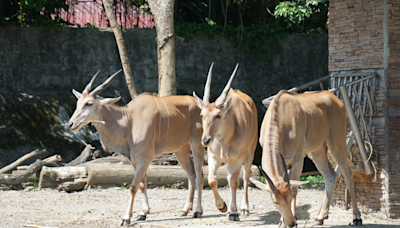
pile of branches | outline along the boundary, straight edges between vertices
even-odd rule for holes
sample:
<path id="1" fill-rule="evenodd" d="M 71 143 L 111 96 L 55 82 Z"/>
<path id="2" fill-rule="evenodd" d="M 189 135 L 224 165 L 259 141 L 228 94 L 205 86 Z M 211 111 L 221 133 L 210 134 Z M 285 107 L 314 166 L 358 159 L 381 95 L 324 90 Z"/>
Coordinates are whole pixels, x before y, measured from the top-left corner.
<path id="1" fill-rule="evenodd" d="M 133 168 L 129 160 L 121 156 L 113 156 L 103 157 L 100 150 L 93 151 L 94 149 L 91 145 L 87 145 L 86 147 L 77 158 L 68 163 L 62 163 L 62 157 L 57 154 L 48 157 L 44 159 L 38 159 L 30 165 L 21 165 L 36 158 L 50 153 L 45 149 L 41 150 L 37 149 L 25 155 L 9 165 L 0 169 L 0 189 L 5 190 L 10 189 L 14 186 L 21 186 L 24 188 L 39 188 L 56 187 L 60 190 L 69 191 L 81 190 L 93 183 L 103 183 L 108 184 L 107 180 L 103 181 L 95 178 L 111 178 L 113 183 L 119 183 L 132 181 L 134 174 Z M 111 171 L 109 166 L 118 166 L 117 171 Z M 125 175 L 120 175 L 119 170 L 126 173 Z M 109 176 L 101 174 L 104 172 L 109 174 Z"/>

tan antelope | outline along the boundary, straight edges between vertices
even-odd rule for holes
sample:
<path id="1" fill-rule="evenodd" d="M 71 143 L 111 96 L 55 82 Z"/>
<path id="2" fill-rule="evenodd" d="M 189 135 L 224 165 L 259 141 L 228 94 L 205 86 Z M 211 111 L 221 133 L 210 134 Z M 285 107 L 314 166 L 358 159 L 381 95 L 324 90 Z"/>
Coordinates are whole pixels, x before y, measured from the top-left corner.
<path id="1" fill-rule="evenodd" d="M 260 188 L 270 192 L 274 203 L 281 215 L 281 224 L 290 227 L 296 226 L 296 206 L 297 186 L 302 183 L 293 180 L 299 180 L 302 172 L 304 158 L 307 154 L 314 162 L 317 168 L 324 178 L 325 182 L 325 196 L 315 223 L 322 225 L 324 220 L 328 218 L 329 206 L 337 176 L 327 157 L 327 149 L 329 149 L 338 165 L 350 192 L 353 209 L 353 221 L 355 226 L 363 224 L 356 201 L 352 171 L 349 166 L 346 143 L 347 123 L 344 105 L 335 95 L 328 91 L 324 91 L 292 95 L 282 89 L 272 101 L 263 119 L 260 135 L 260 143 L 263 149 L 262 160 L 262 171 L 267 181 L 267 185 L 252 179 L 253 183 Z M 286 170 L 290 170 L 289 175 Z"/>
<path id="2" fill-rule="evenodd" d="M 99 72 L 93 77 L 81 94 L 73 89 L 73 93 L 77 98 L 76 110 L 67 124 L 72 131 L 76 131 L 91 122 L 99 133 L 102 145 L 105 150 L 118 152 L 129 159 L 135 168 L 135 175 L 130 188 L 130 200 L 128 208 L 124 216 L 122 225 L 129 225 L 133 213 L 132 210 L 135 196 L 139 188 L 144 195 L 142 211 L 139 220 L 145 220 L 150 210 L 147 197 L 147 190 L 146 170 L 153 159 L 162 154 L 174 152 L 180 164 L 188 175 L 189 185 L 189 193 L 182 211 L 183 216 L 187 215 L 188 211 L 192 209 L 195 187 L 196 183 L 198 197 L 197 206 L 193 217 L 198 218 L 202 216 L 201 196 L 203 185 L 203 176 L 202 169 L 205 151 L 200 142 L 202 133 L 200 110 L 197 106 L 194 98 L 190 96 L 180 96 L 158 97 L 148 94 L 142 94 L 136 97 L 125 106 L 119 106 L 115 104 L 121 98 L 103 98 L 96 96 L 107 87 L 120 71 L 118 71 L 97 88 L 90 92 Z M 193 152 L 194 164 L 190 157 L 190 147 Z"/>
<path id="3" fill-rule="evenodd" d="M 258 138 L 257 119 L 257 110 L 253 100 L 247 95 L 238 90 L 234 91 L 230 87 L 238 66 L 237 65 L 229 81 L 215 103 L 209 103 L 211 78 L 213 63 L 210 68 L 205 87 L 203 101 L 195 93 L 193 93 L 198 105 L 201 109 L 201 113 L 203 128 L 203 134 L 201 140 L 202 144 L 207 147 L 209 172 L 208 178 L 208 182 L 213 191 L 216 205 L 221 212 L 227 212 L 230 221 L 239 221 L 239 215 L 237 211 L 236 200 L 236 191 L 238 186 L 239 174 L 242 166 L 244 163 L 244 173 L 243 178 L 245 195 L 244 193 L 241 209 L 243 215 L 249 215 L 248 190 L 249 177 L 251 176 L 251 167 Z M 231 191 L 231 201 L 228 209 L 226 204 L 221 198 L 217 191 L 218 183 L 216 176 L 217 169 L 226 164 L 227 166 L 227 178 Z"/>

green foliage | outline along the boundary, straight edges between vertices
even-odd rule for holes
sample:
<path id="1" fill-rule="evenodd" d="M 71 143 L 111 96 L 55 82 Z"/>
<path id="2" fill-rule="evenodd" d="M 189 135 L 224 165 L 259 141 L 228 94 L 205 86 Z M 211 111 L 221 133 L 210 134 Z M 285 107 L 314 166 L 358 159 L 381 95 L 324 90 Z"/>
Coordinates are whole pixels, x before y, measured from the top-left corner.
<path id="1" fill-rule="evenodd" d="M 322 31 L 327 29 L 326 27 L 324 28 L 320 25 L 310 28 L 306 28 L 304 24 L 307 18 L 309 18 L 314 14 L 321 12 L 327 13 L 328 9 L 328 0 L 297 0 L 293 1 L 284 1 L 279 3 L 275 8 L 274 14 L 276 18 L 283 18 L 286 24 L 287 28 L 292 28 L 297 25 L 297 31 L 299 28 L 301 32 L 309 32 Z"/>
<path id="2" fill-rule="evenodd" d="M 263 176 L 261 176 L 260 179 L 261 182 L 265 184 L 266 184 L 266 178 Z"/>
<path id="3" fill-rule="evenodd" d="M 85 27 L 90 28 L 96 28 L 96 23 L 87 23 L 86 22 Z"/>
<path id="4" fill-rule="evenodd" d="M 38 189 L 38 182 L 39 180 L 36 176 L 33 183 L 33 185 L 34 189 Z"/>
<path id="5" fill-rule="evenodd" d="M 130 188 L 130 184 L 127 184 L 127 182 L 122 182 L 121 186 L 119 187 L 122 189 L 129 189 Z"/>
<path id="6" fill-rule="evenodd" d="M 168 184 L 167 186 L 173 189 L 185 189 L 186 187 L 185 182 L 181 181 L 183 182 L 178 181 L 177 183 L 172 184 Z"/>
<path id="7" fill-rule="evenodd" d="M 68 6 L 64 0 L 10 0 L 8 1 L 0 1 L 0 25 L 11 24 L 11 25 L 34 26 L 54 27 L 59 28 L 63 27 L 68 24 L 63 20 L 56 15 L 61 9 L 68 10 Z"/>
<path id="8" fill-rule="evenodd" d="M 301 186 L 303 187 L 301 188 L 318 188 L 316 189 L 324 188 L 324 185 L 325 183 L 322 175 L 311 175 L 309 176 L 304 176 L 300 177 L 300 181 L 309 181 L 309 183 Z"/>

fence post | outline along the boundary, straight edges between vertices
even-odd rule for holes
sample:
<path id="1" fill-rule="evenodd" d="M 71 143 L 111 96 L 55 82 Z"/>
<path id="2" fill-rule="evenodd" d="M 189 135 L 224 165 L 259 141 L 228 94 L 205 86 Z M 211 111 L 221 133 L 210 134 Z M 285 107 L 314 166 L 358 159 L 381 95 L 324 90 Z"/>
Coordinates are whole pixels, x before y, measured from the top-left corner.
<path id="1" fill-rule="evenodd" d="M 366 153 L 364 144 L 363 139 L 360 133 L 356 119 L 355 115 L 352 108 L 350 99 L 348 95 L 347 90 L 345 86 L 340 86 L 339 88 L 340 92 L 342 95 L 349 121 L 352 129 L 355 134 L 356 139 L 360 154 L 364 165 L 364 169 L 367 175 L 369 175 L 373 173 L 372 167 L 370 161 L 368 161 L 368 157 Z"/>

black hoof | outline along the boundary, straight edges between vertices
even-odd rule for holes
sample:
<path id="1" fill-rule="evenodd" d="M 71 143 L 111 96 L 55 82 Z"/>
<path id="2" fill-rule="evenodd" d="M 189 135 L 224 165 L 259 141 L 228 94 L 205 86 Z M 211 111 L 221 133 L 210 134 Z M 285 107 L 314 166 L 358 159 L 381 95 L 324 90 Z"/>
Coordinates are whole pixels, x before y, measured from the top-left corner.
<path id="1" fill-rule="evenodd" d="M 196 212 L 193 214 L 193 218 L 201 218 L 202 217 L 202 213 L 200 212 Z"/>
<path id="2" fill-rule="evenodd" d="M 227 210 L 227 206 L 225 202 L 224 203 L 224 207 L 222 209 L 218 208 L 220 212 L 225 213 Z"/>
<path id="3" fill-rule="evenodd" d="M 136 220 L 138 221 L 142 221 L 146 220 L 147 216 L 145 215 L 140 215 L 138 219 Z"/>
<path id="4" fill-rule="evenodd" d="M 128 227 L 130 224 L 130 220 L 123 219 L 121 225 L 121 226 Z"/>
<path id="5" fill-rule="evenodd" d="M 239 216 L 239 214 L 230 214 L 229 216 L 229 220 L 232 221 L 240 221 Z"/>
<path id="6" fill-rule="evenodd" d="M 314 224 L 312 225 L 323 225 L 324 219 L 320 219 L 316 218 Z"/>
<path id="7" fill-rule="evenodd" d="M 362 219 L 356 219 L 354 220 L 353 221 L 353 226 L 362 226 Z"/>

